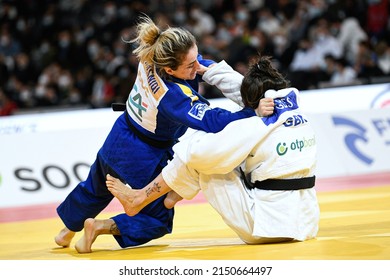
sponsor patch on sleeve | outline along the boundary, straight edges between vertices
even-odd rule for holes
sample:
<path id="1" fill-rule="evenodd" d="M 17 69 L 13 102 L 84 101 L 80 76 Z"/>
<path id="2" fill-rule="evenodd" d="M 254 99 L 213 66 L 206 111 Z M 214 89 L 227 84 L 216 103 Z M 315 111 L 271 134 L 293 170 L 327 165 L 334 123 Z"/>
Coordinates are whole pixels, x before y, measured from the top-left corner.
<path id="1" fill-rule="evenodd" d="M 193 105 L 188 113 L 191 116 L 196 119 L 201 120 L 202 120 L 207 110 L 210 110 L 210 107 L 206 104 L 200 103 L 196 103 L 198 104 Z"/>

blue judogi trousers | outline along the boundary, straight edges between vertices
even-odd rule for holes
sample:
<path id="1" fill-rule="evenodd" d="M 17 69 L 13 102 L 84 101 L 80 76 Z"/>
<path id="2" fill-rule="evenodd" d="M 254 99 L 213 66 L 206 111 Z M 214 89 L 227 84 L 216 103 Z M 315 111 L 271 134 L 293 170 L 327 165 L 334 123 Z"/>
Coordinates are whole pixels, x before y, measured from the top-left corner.
<path id="1" fill-rule="evenodd" d="M 160 173 L 172 154 L 171 149 L 161 149 L 150 146 L 138 139 L 127 126 L 124 115 L 121 115 L 115 123 L 90 169 L 87 179 L 81 182 L 73 189 L 59 206 L 57 212 L 67 228 L 73 231 L 82 231 L 86 218 L 95 218 L 111 201 L 114 197 L 108 190 L 106 186 L 106 174 L 110 174 L 129 184 L 132 188 L 139 189 L 144 187 Z M 125 213 L 112 217 L 122 235 L 114 235 L 115 239 L 122 248 L 143 244 L 172 232 L 174 209 L 166 209 L 163 203 L 164 196 L 148 205 L 135 216 L 129 216 Z"/>

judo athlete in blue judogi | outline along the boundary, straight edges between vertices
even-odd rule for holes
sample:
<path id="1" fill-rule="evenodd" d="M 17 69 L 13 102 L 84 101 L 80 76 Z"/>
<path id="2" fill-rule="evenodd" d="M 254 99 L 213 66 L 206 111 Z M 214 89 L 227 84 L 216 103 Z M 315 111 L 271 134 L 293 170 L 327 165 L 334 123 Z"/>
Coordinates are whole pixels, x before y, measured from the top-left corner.
<path id="1" fill-rule="evenodd" d="M 251 64 L 244 78 L 223 61 L 209 70 L 203 75 L 203 79 L 223 91 L 241 91 L 243 103 L 253 107 L 257 106 L 258 100 L 268 96 L 274 99 L 275 106 L 273 115 L 264 118 L 254 117 L 238 120 L 231 123 L 218 133 L 206 133 L 200 130 L 188 133 L 173 148 L 175 153 L 173 159 L 163 168 L 162 173 L 143 189 L 131 189 L 112 176 L 107 175 L 107 187 L 123 205 L 127 215 L 136 215 L 145 205 L 169 191 L 174 190 L 178 198 L 193 199 L 201 190 L 204 197 L 217 212 L 223 220 L 245 244 L 258 244 L 293 241 L 303 241 L 315 238 L 318 232 L 320 212 L 315 186 L 315 175 L 317 163 L 317 149 L 315 132 L 309 119 L 299 105 L 300 95 L 298 90 L 289 86 L 289 82 L 272 65 L 270 57 L 259 57 L 256 63 Z"/>
<path id="2" fill-rule="evenodd" d="M 198 92 L 198 87 L 201 77 L 198 73 L 215 62 L 203 59 L 198 53 L 195 38 L 186 30 L 179 28 L 169 28 L 163 32 L 147 17 L 138 26 L 138 38 L 134 41 L 140 44 L 134 51 L 140 61 L 136 80 L 126 103 L 126 110 L 116 121 L 97 155 L 86 180 L 79 183 L 59 206 L 57 211 L 65 226 L 55 238 L 57 244 L 64 247 L 69 246 L 74 234 L 84 228 L 84 236 L 74 245 L 79 253 L 88 253 L 98 234 L 111 234 L 122 248 L 144 244 L 153 239 L 159 238 L 172 231 L 174 213 L 174 209 L 167 209 L 164 205 L 164 196 L 145 207 L 138 215 L 131 217 L 124 213 L 107 220 L 94 219 L 112 200 L 113 196 L 107 189 L 105 182 L 108 173 L 136 188 L 142 188 L 158 175 L 173 155 L 172 146 L 186 131 L 188 127 L 209 132 L 217 132 L 233 121 L 254 116 L 256 112 L 251 108 L 245 108 L 234 113 L 220 108 L 210 108 L 208 102 Z"/>

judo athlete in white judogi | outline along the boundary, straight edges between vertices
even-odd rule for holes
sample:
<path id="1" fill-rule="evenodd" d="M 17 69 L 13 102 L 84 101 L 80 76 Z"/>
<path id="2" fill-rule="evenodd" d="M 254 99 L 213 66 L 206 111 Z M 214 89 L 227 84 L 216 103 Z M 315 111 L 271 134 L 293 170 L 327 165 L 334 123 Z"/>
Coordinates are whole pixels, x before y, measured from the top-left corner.
<path id="1" fill-rule="evenodd" d="M 315 190 L 316 146 L 315 134 L 308 119 L 299 108 L 299 93 L 297 89 L 285 87 L 289 84 L 272 66 L 270 59 L 262 56 L 257 63 L 252 65 L 248 73 L 244 78 L 223 61 L 206 72 L 203 78 L 209 83 L 215 85 L 224 92 L 239 91 L 242 82 L 241 92 L 244 105 L 252 106 L 265 96 L 274 98 L 275 110 L 271 116 L 262 118 L 257 116 L 232 122 L 218 133 L 209 133 L 198 131 L 186 135 L 174 147 L 175 155 L 158 177 L 142 190 L 133 190 L 111 176 L 107 176 L 107 185 L 112 194 L 117 197 L 124 207 L 127 214 L 134 214 L 153 198 L 167 192 L 166 185 L 184 199 L 191 199 L 201 190 L 207 200 L 220 215 L 226 224 L 247 244 L 255 244 L 293 240 L 302 241 L 314 238 L 318 232 L 319 208 Z"/>

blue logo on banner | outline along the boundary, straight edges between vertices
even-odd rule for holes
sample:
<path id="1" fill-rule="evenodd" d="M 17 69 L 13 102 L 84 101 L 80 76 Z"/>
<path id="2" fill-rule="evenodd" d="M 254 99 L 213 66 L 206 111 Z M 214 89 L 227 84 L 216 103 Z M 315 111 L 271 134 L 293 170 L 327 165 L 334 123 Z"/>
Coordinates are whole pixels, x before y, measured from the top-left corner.
<path id="1" fill-rule="evenodd" d="M 364 127 L 357 123 L 345 118 L 339 117 L 333 117 L 333 121 L 336 126 L 346 126 L 350 127 L 354 129 L 354 132 L 353 132 L 346 134 L 344 140 L 346 145 L 351 152 L 360 160 L 365 163 L 369 165 L 373 162 L 373 159 L 366 155 L 360 150 L 356 147 L 359 142 L 368 143 L 368 140 L 365 134 L 367 130 Z"/>

